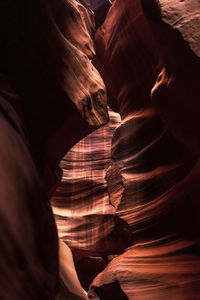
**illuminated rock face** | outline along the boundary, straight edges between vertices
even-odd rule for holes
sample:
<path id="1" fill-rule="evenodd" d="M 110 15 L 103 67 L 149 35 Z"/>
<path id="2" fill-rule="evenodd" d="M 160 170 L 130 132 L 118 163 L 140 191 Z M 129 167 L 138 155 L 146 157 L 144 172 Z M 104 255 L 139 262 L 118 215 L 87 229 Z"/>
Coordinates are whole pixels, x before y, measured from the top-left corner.
<path id="1" fill-rule="evenodd" d="M 129 299 L 147 300 L 151 299 L 162 300 L 171 298 L 177 300 L 200 299 L 200 220 L 199 216 L 200 206 L 199 202 L 200 192 L 199 175 L 200 171 L 199 158 L 199 134 L 198 130 L 199 114 L 199 60 L 198 56 L 199 50 L 199 1 L 149 1 L 147 6 L 146 1 L 115 0 L 105 22 L 96 34 L 97 52 L 97 58 L 95 62 L 102 74 L 108 90 L 110 106 L 117 109 L 121 115 L 123 121 L 114 133 L 112 149 L 112 164 L 107 173 L 107 180 L 110 187 L 110 198 L 116 209 L 116 214 L 128 223 L 135 239 L 135 244 L 121 255 L 114 259 L 100 275 L 94 280 L 89 292 L 92 299 L 101 299 L 100 294 L 107 291 L 111 292 L 114 284 L 117 280 Z M 122 191 L 120 198 L 114 183 L 116 172 L 112 172 L 112 168 L 117 168 L 122 177 L 121 184 Z M 180 8 L 186 13 L 180 20 Z"/>
<path id="2" fill-rule="evenodd" d="M 62 38 L 65 39 L 66 47 L 66 56 L 69 58 L 66 60 L 67 70 L 67 74 L 64 73 L 62 85 L 70 100 L 75 103 L 83 119 L 91 125 L 96 126 L 102 125 L 108 121 L 107 108 L 106 109 L 107 101 L 105 86 L 101 77 L 96 69 L 91 62 L 91 58 L 95 55 L 93 36 L 94 38 L 94 24 L 92 14 L 78 1 L 72 0 L 68 0 L 64 5 L 68 7 L 67 24 L 61 24 L 59 33 L 63 35 Z"/>
<path id="3" fill-rule="evenodd" d="M 151 19 L 156 16 L 156 12 L 159 13 L 163 23 L 168 24 L 171 28 L 176 30 L 180 33 L 183 40 L 187 42 L 192 51 L 196 56 L 200 57 L 200 51 L 199 47 L 200 43 L 200 26 L 199 22 L 200 18 L 200 5 L 198 0 L 184 0 L 180 1 L 176 0 L 175 1 L 169 0 L 157 0 L 159 1 L 152 0 L 148 1 L 142 0 L 142 4 L 144 9 L 144 13 L 147 14 L 147 19 Z M 157 13 L 157 22 L 159 17 Z M 175 50 L 178 51 L 178 49 Z"/>
<path id="4" fill-rule="evenodd" d="M 115 216 L 115 208 L 110 202 L 107 183 L 105 178 L 107 170 L 111 161 L 111 145 L 113 133 L 115 129 L 120 123 L 120 115 L 109 110 L 110 120 L 108 124 L 98 129 L 76 144 L 65 156 L 61 163 L 63 171 L 63 176 L 62 181 L 52 199 L 52 205 L 58 228 L 60 237 L 64 240 L 71 249 L 86 251 L 93 253 L 99 256 L 111 252 L 117 252 L 120 246 L 116 244 L 116 238 L 113 234 L 115 227 L 114 214 Z"/>

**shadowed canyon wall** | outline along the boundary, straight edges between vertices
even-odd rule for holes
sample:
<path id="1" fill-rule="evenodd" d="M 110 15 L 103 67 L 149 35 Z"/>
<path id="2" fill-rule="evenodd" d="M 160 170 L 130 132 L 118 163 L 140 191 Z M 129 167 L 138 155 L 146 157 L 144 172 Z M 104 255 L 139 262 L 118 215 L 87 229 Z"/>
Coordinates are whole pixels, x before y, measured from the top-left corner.
<path id="1" fill-rule="evenodd" d="M 75 143 L 101 125 L 108 121 L 106 90 L 102 78 L 92 64 L 91 59 L 94 54 L 94 22 L 92 12 L 88 10 L 77 1 L 1 1 L 0 6 L 0 124 L 1 128 L 0 149 L 0 174 L 1 178 L 0 191 L 0 239 L 1 243 L 0 276 L 0 299 L 55 299 L 59 287 L 58 264 L 58 244 L 56 227 L 51 208 L 49 197 L 60 179 L 59 162 L 64 155 Z M 65 298 L 73 297 L 86 299 L 87 295 L 82 289 L 77 279 L 70 251 L 60 243 L 61 256 L 68 258 L 67 262 L 60 258 L 60 266 L 63 262 L 63 270 L 67 269 L 68 275 L 72 280 L 71 289 L 65 288 Z"/>

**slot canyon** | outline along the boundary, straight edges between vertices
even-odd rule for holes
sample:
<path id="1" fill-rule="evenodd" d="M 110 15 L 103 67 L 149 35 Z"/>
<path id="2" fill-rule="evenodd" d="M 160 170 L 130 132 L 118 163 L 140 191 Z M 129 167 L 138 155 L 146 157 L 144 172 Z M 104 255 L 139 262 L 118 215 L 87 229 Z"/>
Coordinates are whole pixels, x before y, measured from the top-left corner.
<path id="1" fill-rule="evenodd" d="M 200 300 L 200 70 L 200 0 L 1 0 L 0 5 L 0 249 L 0 299 L 5 300 L 126 300 Z"/>

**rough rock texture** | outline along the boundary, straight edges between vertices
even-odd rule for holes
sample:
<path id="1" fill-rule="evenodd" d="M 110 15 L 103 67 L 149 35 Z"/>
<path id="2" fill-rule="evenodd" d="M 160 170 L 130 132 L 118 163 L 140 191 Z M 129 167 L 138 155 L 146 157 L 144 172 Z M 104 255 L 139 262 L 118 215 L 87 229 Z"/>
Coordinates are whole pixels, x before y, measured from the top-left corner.
<path id="1" fill-rule="evenodd" d="M 197 20 L 199 12 L 199 1 L 172 1 L 158 1 L 160 5 L 155 1 L 141 1 L 115 0 L 108 14 L 106 21 L 96 34 L 97 52 L 97 58 L 95 62 L 104 78 L 108 91 L 110 106 L 119 111 L 123 120 L 114 133 L 112 149 L 112 163 L 107 178 L 108 186 L 114 187 L 115 176 L 116 172 L 112 172 L 112 168 L 118 168 L 121 178 L 121 198 L 116 201 L 111 200 L 119 196 L 114 188 L 110 190 L 111 201 L 115 204 L 117 215 L 128 223 L 134 236 L 135 245 L 126 250 L 123 254 L 113 259 L 104 271 L 93 281 L 89 293 L 90 299 L 102 299 L 96 287 L 105 287 L 117 280 L 129 299 L 144 300 L 154 299 L 163 300 L 171 298 L 177 300 L 199 299 L 200 295 L 200 220 L 199 216 L 200 206 L 199 202 L 200 194 L 199 175 L 200 171 L 198 146 L 199 138 L 198 128 L 199 114 L 199 75 L 199 63 L 197 55 L 198 51 L 198 25 Z M 181 4 L 186 17 L 179 20 Z M 186 36 L 192 36 L 193 40 L 186 44 Z M 162 69 L 162 76 L 157 76 Z M 191 13 L 188 19 L 188 9 Z M 186 25 L 190 23 L 196 26 Z"/>
<path id="2" fill-rule="evenodd" d="M 164 1 L 162 0 L 158 0 L 157 3 L 159 7 L 162 17 L 162 21 L 178 31 L 179 31 L 184 41 L 186 41 L 191 49 L 195 54 L 196 56 L 200 57 L 200 47 L 199 49 L 200 41 L 200 4 L 198 0 L 184 0 L 180 1 L 176 0 L 175 1 L 169 0 Z M 155 1 L 148 1 L 151 2 L 157 2 Z"/>

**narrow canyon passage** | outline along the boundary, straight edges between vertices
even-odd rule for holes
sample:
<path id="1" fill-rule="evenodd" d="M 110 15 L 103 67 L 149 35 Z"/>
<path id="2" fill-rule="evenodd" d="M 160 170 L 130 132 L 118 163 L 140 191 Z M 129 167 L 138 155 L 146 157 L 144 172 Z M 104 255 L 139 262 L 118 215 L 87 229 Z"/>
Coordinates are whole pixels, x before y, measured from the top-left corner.
<path id="1" fill-rule="evenodd" d="M 63 180 L 52 201 L 60 237 L 68 244 L 72 251 L 80 281 L 85 289 L 89 290 L 89 299 L 114 299 L 163 300 L 171 298 L 177 300 L 198 300 L 200 296 L 200 268 L 199 201 L 200 193 L 198 181 L 199 165 L 198 132 L 194 132 L 199 118 L 199 80 L 198 71 L 200 66 L 199 53 L 200 49 L 198 27 L 200 5 L 195 1 L 157 1 L 125 1 L 115 0 L 105 20 L 96 33 L 96 56 L 93 63 L 100 72 L 106 85 L 110 107 L 120 114 L 121 120 L 113 126 L 112 135 L 106 131 L 114 119 L 111 113 L 109 123 L 80 142 L 68 152 L 61 164 L 64 170 Z M 101 156 L 103 150 L 107 155 Z M 194 37 L 190 39 L 189 32 Z"/>
<path id="2" fill-rule="evenodd" d="M 104 300 L 200 300 L 200 294 L 200 119 L 200 0 L 8 0 L 0 2 L 0 244 L 0 299 L 5 300 L 79 300 L 83 299 Z"/>

